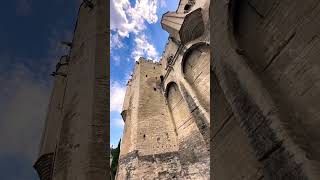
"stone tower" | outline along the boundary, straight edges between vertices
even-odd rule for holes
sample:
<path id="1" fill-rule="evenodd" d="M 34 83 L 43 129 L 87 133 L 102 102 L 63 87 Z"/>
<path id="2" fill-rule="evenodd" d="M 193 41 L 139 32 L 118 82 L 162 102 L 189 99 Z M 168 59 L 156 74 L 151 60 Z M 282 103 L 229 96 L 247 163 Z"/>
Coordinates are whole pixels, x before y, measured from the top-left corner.
<path id="1" fill-rule="evenodd" d="M 210 133 L 210 74 L 209 27 L 208 10 L 210 1 L 185 1 L 181 0 L 177 12 L 167 12 L 162 18 L 162 27 L 171 34 L 161 59 L 158 63 L 142 58 L 136 63 L 132 77 L 128 82 L 122 114 L 125 125 L 120 154 L 117 179 L 209 179 L 210 163 L 210 153 L 209 149 Z"/>
<path id="2" fill-rule="evenodd" d="M 55 80 L 48 111 L 46 122 L 40 147 L 39 157 L 34 166 L 42 180 L 65 180 L 69 179 L 86 180 L 93 179 L 98 180 L 107 178 L 108 161 L 107 142 L 108 135 L 106 134 L 107 124 L 108 94 L 107 89 L 108 85 L 109 71 L 107 57 L 108 32 L 107 21 L 108 14 L 107 1 L 103 0 L 93 0 L 91 1 L 84 1 L 80 6 L 72 43 L 70 43 L 70 51 L 68 55 L 62 57 L 57 65 L 56 72 L 53 73 Z"/>
<path id="3" fill-rule="evenodd" d="M 165 100 L 161 88 L 161 65 L 158 63 L 154 63 L 151 61 L 140 58 L 135 67 L 134 73 L 131 80 L 128 83 L 122 115 L 125 122 L 125 129 L 121 145 L 120 158 L 120 163 L 117 178 L 122 179 L 132 178 L 134 179 L 153 178 L 158 177 L 158 172 L 168 171 L 173 176 L 176 176 L 176 169 L 179 168 L 179 161 L 177 155 L 178 148 L 177 143 L 176 133 L 172 123 L 170 120 L 168 110 L 165 104 Z M 145 174 L 146 170 L 148 172 L 155 172 L 155 174 Z M 154 164 L 155 159 L 158 159 L 159 163 Z M 160 155 L 169 157 L 163 159 Z M 132 168 L 132 172 L 127 171 Z M 171 176 L 164 176 L 170 178 Z"/>

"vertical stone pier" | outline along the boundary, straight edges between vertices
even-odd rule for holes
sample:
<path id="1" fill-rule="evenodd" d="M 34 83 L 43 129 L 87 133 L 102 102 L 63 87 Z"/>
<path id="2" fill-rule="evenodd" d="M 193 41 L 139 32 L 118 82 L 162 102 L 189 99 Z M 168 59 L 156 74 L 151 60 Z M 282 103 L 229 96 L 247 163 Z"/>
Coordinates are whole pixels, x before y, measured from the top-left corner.
<path id="1" fill-rule="evenodd" d="M 84 1 L 79 8 L 78 16 L 71 48 L 68 58 L 68 68 L 64 76 L 65 87 L 63 91 L 63 100 L 59 105 L 61 116 L 57 117 L 55 121 L 47 120 L 44 136 L 41 147 L 41 149 L 49 149 L 47 153 L 51 153 L 50 170 L 44 178 L 40 172 L 40 179 L 69 180 L 92 180 L 108 179 L 108 147 L 106 130 L 109 126 L 107 119 L 108 104 L 109 100 L 108 96 L 109 70 L 108 51 L 109 47 L 107 19 L 109 11 L 106 0 L 93 0 L 91 1 Z M 52 138 L 47 138 L 47 134 L 55 127 L 57 127 Z M 51 111 L 49 109 L 48 118 L 56 115 L 59 110 Z M 38 172 L 45 171 L 46 167 L 37 166 L 38 160 L 35 166 Z M 55 97 L 53 97 L 50 106 L 55 106 Z M 56 125 L 59 121 L 61 125 Z M 55 84 L 54 89 L 58 88 Z M 40 155 L 39 159 L 44 157 Z"/>

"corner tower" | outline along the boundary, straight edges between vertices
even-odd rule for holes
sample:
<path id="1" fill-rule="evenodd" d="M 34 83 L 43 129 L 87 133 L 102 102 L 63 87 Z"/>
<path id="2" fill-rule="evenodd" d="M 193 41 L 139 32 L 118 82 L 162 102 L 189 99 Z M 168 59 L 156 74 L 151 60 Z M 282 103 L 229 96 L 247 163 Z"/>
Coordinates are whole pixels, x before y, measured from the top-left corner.
<path id="1" fill-rule="evenodd" d="M 140 58 L 138 62 L 136 63 L 133 75 L 131 80 L 129 80 L 124 103 L 122 115 L 125 122 L 125 127 L 122 141 L 117 179 L 124 179 L 128 178 L 132 179 L 159 178 L 159 177 L 171 179 L 178 174 L 180 165 L 178 152 L 177 138 L 174 126 L 170 119 L 164 96 L 163 94 L 160 75 L 161 75 L 162 67 L 159 63 L 155 63 L 151 61 Z"/>

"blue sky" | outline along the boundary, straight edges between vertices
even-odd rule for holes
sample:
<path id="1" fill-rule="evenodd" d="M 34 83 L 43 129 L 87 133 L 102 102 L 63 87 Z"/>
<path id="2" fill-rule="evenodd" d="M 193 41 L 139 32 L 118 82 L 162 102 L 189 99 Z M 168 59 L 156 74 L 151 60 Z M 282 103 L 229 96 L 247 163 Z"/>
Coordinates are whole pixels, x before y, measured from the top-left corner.
<path id="1" fill-rule="evenodd" d="M 174 11 L 177 9 L 179 1 L 177 0 L 111 0 L 111 17 L 110 21 L 111 35 L 110 43 L 111 47 L 111 58 L 110 65 L 111 71 L 110 112 L 110 126 L 111 130 L 110 139 L 110 143 L 115 147 L 118 143 L 123 133 L 123 121 L 120 114 L 122 109 L 122 105 L 126 88 L 126 84 L 132 72 L 135 62 L 140 56 L 154 60 L 159 60 L 165 47 L 168 37 L 168 33 L 162 29 L 160 23 L 162 15 L 163 14 L 168 11 Z"/>

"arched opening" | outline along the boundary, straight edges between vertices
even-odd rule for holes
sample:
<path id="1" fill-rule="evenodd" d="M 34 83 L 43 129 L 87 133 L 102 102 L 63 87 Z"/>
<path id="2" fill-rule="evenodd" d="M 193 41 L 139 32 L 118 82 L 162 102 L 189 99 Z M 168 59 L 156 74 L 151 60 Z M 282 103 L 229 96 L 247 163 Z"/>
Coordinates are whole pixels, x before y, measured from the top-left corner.
<path id="1" fill-rule="evenodd" d="M 207 150 L 205 141 L 198 128 L 194 118 L 192 114 L 189 110 L 188 106 L 186 102 L 183 98 L 177 85 L 177 84 L 172 82 L 168 84 L 166 92 L 167 100 L 168 104 L 176 129 L 178 137 L 179 151 L 182 158 L 187 163 L 194 163 L 198 161 L 203 158 L 208 158 L 209 155 Z M 204 155 L 207 154 L 207 157 Z"/>
<path id="2" fill-rule="evenodd" d="M 173 115 L 173 119 L 174 119 L 176 125 L 176 129 L 179 131 L 182 127 L 181 126 L 187 118 L 188 114 L 190 114 L 187 106 L 184 101 L 182 96 L 176 83 L 171 83 L 168 85 L 167 92 L 167 98 L 169 107 Z"/>
<path id="3" fill-rule="evenodd" d="M 203 43 L 192 46 L 187 52 L 186 52 L 182 62 L 182 68 L 185 78 L 195 91 L 200 101 L 205 109 L 209 112 L 210 110 L 210 49 L 208 45 Z"/>
<path id="4" fill-rule="evenodd" d="M 318 130 L 320 126 L 320 121 L 314 121 L 320 106 L 318 101 L 314 101 L 317 97 L 314 92 L 318 92 L 319 88 L 304 88 L 317 81 L 315 77 L 319 77 L 313 68 L 319 66 L 318 55 L 315 55 L 319 44 L 318 38 L 315 38 L 316 32 L 303 30 L 313 27 L 313 17 L 305 14 L 315 7 L 313 3 L 305 3 L 303 7 L 295 3 L 299 2 L 294 0 L 289 7 L 285 2 L 275 0 L 265 1 L 263 7 L 259 1 L 239 0 L 233 0 L 231 4 L 233 6 L 229 10 L 231 19 L 230 23 L 232 31 L 232 35 L 236 43 L 238 54 L 243 55 L 244 59 L 249 66 L 254 71 L 261 82 L 272 98 L 273 108 L 275 108 L 279 119 L 279 124 L 285 124 L 282 131 L 288 132 L 297 146 L 304 147 L 303 151 L 310 159 L 314 159 L 320 155 L 319 145 L 320 135 Z M 274 154 L 282 152 L 276 150 L 279 146 L 273 148 Z M 284 169 L 292 168 L 300 165 L 290 165 Z M 271 175 L 275 170 L 266 168 Z M 284 156 L 288 162 L 292 158 Z M 279 162 L 270 160 L 270 164 Z M 286 15 L 282 14 L 285 6 Z M 280 137 L 286 141 L 288 137 Z M 261 110 L 266 108 L 264 106 L 260 106 Z M 259 129 L 254 132 L 262 132 Z M 275 173 L 280 177 L 281 173 Z M 266 149 L 265 155 L 269 153 Z M 299 43 L 299 48 L 295 45 Z M 251 122 L 255 119 L 250 118 Z M 274 127 L 269 126 L 271 130 Z M 263 139 L 272 139 L 268 137 Z M 297 25 L 298 20 L 300 25 Z"/>

